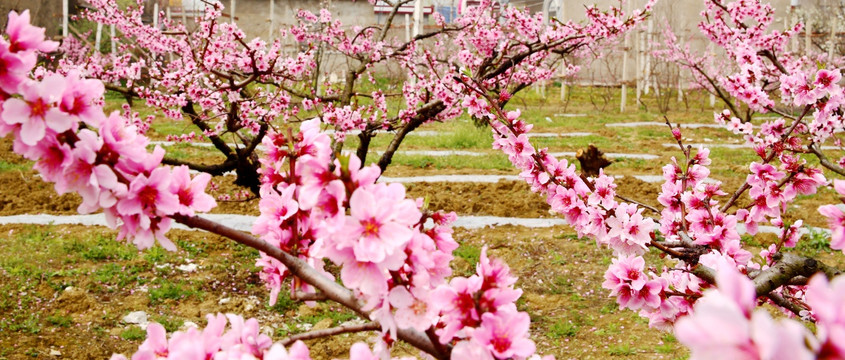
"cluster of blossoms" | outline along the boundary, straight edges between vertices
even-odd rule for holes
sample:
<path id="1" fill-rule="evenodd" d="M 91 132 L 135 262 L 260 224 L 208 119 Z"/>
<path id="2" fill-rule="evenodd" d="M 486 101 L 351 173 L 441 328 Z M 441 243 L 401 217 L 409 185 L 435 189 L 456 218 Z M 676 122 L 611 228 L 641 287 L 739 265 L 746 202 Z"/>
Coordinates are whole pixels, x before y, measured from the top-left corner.
<path id="1" fill-rule="evenodd" d="M 784 220 L 789 204 L 800 195 L 811 195 L 828 182 L 821 169 L 809 165 L 798 153 L 816 153 L 825 167 L 842 174 L 842 169 L 829 165 L 817 146 L 842 128 L 840 70 L 804 68 L 813 62 L 789 54 L 773 56 L 800 27 L 783 32 L 765 33 L 772 21 L 772 8 L 757 1 L 722 2 L 709 0 L 703 17 L 711 22 L 700 25 L 712 42 L 724 47 L 740 72 L 719 78 L 721 88 L 753 110 L 760 112 L 776 111 L 766 85 L 779 82 L 785 104 L 805 107 L 801 117 L 788 116 L 761 124 L 757 132 L 751 124 L 733 116 L 733 109 L 716 115 L 716 120 L 752 143 L 761 161 L 750 164 L 746 183 L 724 204 L 716 199 L 728 195 L 718 182 L 709 179 L 709 150 L 701 147 L 696 151 L 684 146 L 679 127 L 671 130 L 686 159 L 682 162 L 675 159 L 663 168 L 664 183 L 658 200 L 663 210 L 616 200 L 614 180 L 603 173 L 592 179 L 577 175 L 574 167 L 549 155 L 547 149 L 534 149 L 526 133 L 532 128 L 520 118 L 520 112 L 501 110 L 509 96 L 484 96 L 493 89 L 481 82 L 469 83 L 464 103 L 474 115 L 488 118 L 496 138 L 493 147 L 503 151 L 535 192 L 545 195 L 552 211 L 561 214 L 581 236 L 587 236 L 612 249 L 617 256 L 606 272 L 604 286 L 622 307 L 634 310 L 650 320 L 651 327 L 675 328 L 680 340 L 693 349 L 693 358 L 840 358 L 843 338 L 837 308 L 832 302 L 844 295 L 840 278 L 830 284 L 819 274 L 807 284 L 780 282 L 772 288 L 754 284 L 750 278 L 768 279 L 769 275 L 790 266 L 779 253 L 796 245 L 801 235 L 802 220 L 790 223 Z M 759 224 L 769 223 L 778 229 L 776 242 L 761 252 L 762 263 L 755 263 L 750 252 L 744 249 L 737 224 L 743 223 L 747 234 L 756 235 Z M 796 321 L 775 322 L 764 312 L 752 312 L 759 302 L 782 307 L 788 314 L 814 320 L 820 330 L 816 339 Z M 832 248 L 841 249 L 845 240 L 845 215 L 837 205 L 825 205 L 818 210 L 827 217 L 833 231 Z M 650 246 L 678 261 L 674 267 L 660 271 L 647 267 L 642 255 Z M 727 212 L 746 191 L 750 201 L 747 207 Z M 700 61 L 685 54 L 673 55 L 694 67 L 702 66 Z M 644 207 L 659 215 L 658 224 L 643 214 Z M 845 185 L 836 180 L 833 188 L 845 195 Z M 814 119 L 806 124 L 803 116 L 811 113 Z"/>
<path id="2" fill-rule="evenodd" d="M 718 269 L 718 290 L 707 291 L 696 303 L 692 314 L 679 320 L 675 326 L 675 333 L 679 340 L 691 349 L 693 359 L 733 358 L 738 359 L 840 359 L 845 357 L 845 339 L 841 332 L 845 323 L 841 305 L 845 298 L 845 279 L 839 277 L 830 282 L 822 275 L 815 275 L 806 286 L 805 302 L 812 310 L 816 328 L 815 336 L 800 322 L 790 319 L 773 320 L 768 310 L 756 309 L 757 303 L 754 284 L 733 266 L 726 264 Z"/>
<path id="3" fill-rule="evenodd" d="M 184 331 L 174 332 L 168 341 L 166 331 L 163 326 L 157 323 L 152 323 L 148 326 L 146 339 L 130 359 L 134 360 L 175 359 L 185 360 L 228 359 L 302 360 L 311 360 L 310 354 L 305 344 L 300 341 L 296 342 L 288 349 L 279 344 L 274 344 L 268 336 L 260 333 L 257 320 L 249 319 L 245 321 L 242 317 L 231 314 L 224 315 L 220 314 L 214 315 L 208 314 L 207 319 L 207 326 L 201 330 L 191 327 Z M 111 360 L 128 360 L 124 355 L 112 355 Z M 362 357 L 352 359 L 360 360 L 367 359 Z M 227 319 L 229 326 L 227 330 Z"/>
<path id="4" fill-rule="evenodd" d="M 453 359 L 466 350 L 488 359 L 527 358 L 534 354 L 534 343 L 527 339 L 529 321 L 528 314 L 516 310 L 515 303 L 522 291 L 513 289 L 515 279 L 504 264 L 487 258 L 485 249 L 478 267 L 478 275 L 468 278 L 454 278 L 447 283 L 453 251 L 458 245 L 452 238 L 449 224 L 455 220 L 454 213 L 430 212 L 424 208 L 422 200 L 406 200 L 404 187 L 398 184 L 375 183 L 381 172 L 377 166 L 362 167 L 359 158 L 342 156 L 331 163 L 330 137 L 319 130 L 320 123 L 317 119 L 304 122 L 299 133 L 273 133 L 263 140 L 267 151 L 263 169 L 260 207 L 261 213 L 252 230 L 269 243 L 298 256 L 317 269 L 322 269 L 324 257 L 341 266 L 340 279 L 364 304 L 362 309 L 381 324 L 389 341 L 395 339 L 398 328 L 437 332 L 441 344 L 454 344 Z M 271 302 L 275 301 L 285 278 L 290 275 L 282 263 L 263 253 L 257 264 L 263 268 L 261 275 L 271 290 Z M 309 292 L 315 290 L 299 281 L 292 281 L 291 291 Z"/>
<path id="5" fill-rule="evenodd" d="M 14 134 L 14 151 L 33 161 L 44 180 L 54 183 L 58 193 L 76 192 L 82 196 L 82 203 L 78 209 L 82 214 L 102 210 L 113 227 L 120 227 L 120 238 L 128 237 L 140 248 L 149 248 L 157 238 L 164 248 L 175 249 L 175 245 L 164 236 L 172 224 L 171 216 L 177 214 L 192 216 L 197 211 L 208 211 L 216 204 L 204 191 L 211 176 L 202 173 L 191 178 L 187 167 L 160 167 L 163 151 L 159 148 L 150 153 L 146 150 L 149 140 L 140 133 L 134 123 L 137 117 L 126 118 L 116 113 L 105 115 L 102 110 L 103 85 L 100 81 L 84 79 L 74 70 L 66 74 L 46 73 L 39 80 L 31 79 L 29 74 L 36 64 L 37 51 L 46 52 L 55 50 L 58 44 L 44 39 L 44 30 L 30 25 L 28 11 L 21 14 L 11 12 L 6 32 L 7 38 L 0 39 L 0 50 L 4 71 L 0 84 L 2 102 L 0 114 L 0 135 Z"/>
<path id="6" fill-rule="evenodd" d="M 272 246 L 303 259 L 321 275 L 331 278 L 331 274 L 322 270 L 325 258 L 341 266 L 341 280 L 363 304 L 361 309 L 384 327 L 383 342 L 375 348 L 379 356 L 386 356 L 399 328 L 440 333 L 440 346 L 458 342 L 456 357 L 466 350 L 491 359 L 530 358 L 536 348 L 528 338 L 528 314 L 516 310 L 515 302 L 522 292 L 513 288 L 515 281 L 506 266 L 483 255 L 476 277 L 446 283 L 453 250 L 459 245 L 452 239 L 449 224 L 455 220 L 454 213 L 428 212 L 421 201 L 406 199 L 402 185 L 375 183 L 381 172 L 377 166 L 363 167 L 357 157 L 340 156 L 332 162 L 330 137 L 320 130 L 320 119 L 304 122 L 299 133 L 270 132 L 264 140 L 266 155 L 262 160 L 261 214 L 252 231 Z M 43 41 L 43 30 L 30 26 L 26 15 L 12 13 L 6 39 L 0 40 L 2 58 L 8 63 L 20 62 L 26 66 L 10 66 L 3 83 L 2 135 L 13 134 L 15 151 L 33 160 L 45 180 L 55 182 L 58 192 L 75 191 L 83 196 L 80 212 L 104 211 L 121 236 L 129 236 L 140 249 L 152 246 L 155 236 L 165 248 L 176 249 L 164 236 L 174 219 L 187 219 L 216 205 L 204 191 L 211 177 L 204 173 L 191 177 L 186 166 L 170 167 L 160 164 L 164 151 L 157 147 L 151 154 L 146 150 L 149 140 L 138 132 L 131 119 L 102 113 L 102 83 L 81 78 L 72 69 L 68 74 L 46 73 L 41 80 L 32 80 L 28 74 L 35 65 L 36 51 L 52 51 L 57 44 Z M 310 356 L 302 343 L 295 344 L 289 351 L 258 332 L 257 322 L 230 315 L 231 330 L 225 332 L 226 316 L 209 316 L 206 329 L 174 333 L 167 341 L 163 327 L 154 323 L 148 329 L 148 338 L 132 358 L 306 359 Z M 275 302 L 284 279 L 291 275 L 282 261 L 263 253 L 257 264 L 263 268 L 261 275 L 271 289 L 271 302 Z M 438 302 L 434 294 L 463 293 L 470 290 L 478 303 L 468 308 L 463 301 Z M 365 344 L 352 347 L 352 359 L 375 359 L 375 355 Z M 291 285 L 292 294 L 320 290 L 298 280 Z M 452 288 L 465 281 L 472 286 Z"/>

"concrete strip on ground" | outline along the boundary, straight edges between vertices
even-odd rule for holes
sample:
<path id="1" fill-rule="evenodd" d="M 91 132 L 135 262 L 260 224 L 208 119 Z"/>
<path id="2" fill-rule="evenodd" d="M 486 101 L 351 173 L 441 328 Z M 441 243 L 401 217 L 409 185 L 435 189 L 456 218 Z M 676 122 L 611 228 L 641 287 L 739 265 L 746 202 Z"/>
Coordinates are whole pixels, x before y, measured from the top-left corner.
<path id="1" fill-rule="evenodd" d="M 607 127 L 636 127 L 657 126 L 668 127 L 666 123 L 660 122 L 627 122 L 625 123 L 609 123 L 604 125 Z M 680 124 L 681 128 L 689 128 L 693 129 L 698 128 L 725 128 L 725 125 L 714 124 L 694 123 L 684 124 Z"/>
<path id="2" fill-rule="evenodd" d="M 753 145 L 746 143 L 739 144 L 735 144 L 703 143 L 692 143 L 688 144 L 684 144 L 694 147 L 692 148 L 703 147 L 711 148 L 716 147 L 732 149 L 747 149 L 753 148 Z M 821 146 L 821 150 L 839 150 L 840 148 L 836 146 Z M 664 143 L 663 146 L 666 147 L 678 147 L 678 143 Z"/>
<path id="3" fill-rule="evenodd" d="M 0 224 L 66 225 L 103 226 L 107 226 L 104 214 L 74 215 L 51 215 L 47 214 L 0 216 Z M 534 228 L 549 227 L 566 224 L 565 220 L 556 218 L 523 218 L 488 216 L 459 216 L 452 227 L 472 229 L 482 228 L 488 226 L 514 225 Z M 230 214 L 201 214 L 202 217 L 241 231 L 250 232 L 257 217 L 248 215 Z M 185 230 L 196 230 L 174 222 L 173 228 Z"/>
<path id="4" fill-rule="evenodd" d="M 59 215 L 35 214 L 0 216 L 0 224 L 63 225 L 107 226 L 104 214 L 74 215 Z M 538 228 L 558 226 L 567 224 L 564 219 L 556 218 L 523 218 L 488 216 L 467 216 L 459 215 L 452 227 L 475 229 L 493 226 L 511 225 Z M 254 216 L 234 214 L 201 214 L 202 217 L 245 232 L 250 232 L 253 224 L 258 218 Z M 777 233 L 778 227 L 766 225 L 760 225 L 757 233 Z M 800 230 L 802 235 L 812 231 L 821 231 L 829 235 L 830 229 L 811 227 L 805 227 Z M 173 229 L 196 230 L 174 222 Z M 736 225 L 741 234 L 746 233 L 744 223 Z"/>

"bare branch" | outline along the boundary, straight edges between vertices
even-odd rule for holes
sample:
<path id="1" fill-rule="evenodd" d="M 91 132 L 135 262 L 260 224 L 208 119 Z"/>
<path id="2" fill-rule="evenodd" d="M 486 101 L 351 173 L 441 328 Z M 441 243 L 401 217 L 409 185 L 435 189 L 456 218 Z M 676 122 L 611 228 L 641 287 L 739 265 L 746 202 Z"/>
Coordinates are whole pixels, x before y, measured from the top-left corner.
<path id="1" fill-rule="evenodd" d="M 320 273 L 301 259 L 285 252 L 263 240 L 246 233 L 197 216 L 191 217 L 177 214 L 172 218 L 180 223 L 190 227 L 205 230 L 226 237 L 244 245 L 254 248 L 282 262 L 292 274 L 323 292 L 328 298 L 358 313 L 363 317 L 369 318 L 369 313 L 363 310 L 363 305 L 359 303 L 351 291 Z M 429 338 L 424 334 L 412 329 L 398 329 L 397 334 L 398 338 L 421 350 L 439 359 L 445 360 L 449 358 L 449 354 L 439 352 Z"/>
<path id="2" fill-rule="evenodd" d="M 367 331 L 375 331 L 380 329 L 380 324 L 373 322 L 363 324 L 345 325 L 326 329 L 316 330 L 291 336 L 280 341 L 283 346 L 287 347 L 299 340 L 308 340 L 331 336 L 345 333 L 349 333 Z"/>

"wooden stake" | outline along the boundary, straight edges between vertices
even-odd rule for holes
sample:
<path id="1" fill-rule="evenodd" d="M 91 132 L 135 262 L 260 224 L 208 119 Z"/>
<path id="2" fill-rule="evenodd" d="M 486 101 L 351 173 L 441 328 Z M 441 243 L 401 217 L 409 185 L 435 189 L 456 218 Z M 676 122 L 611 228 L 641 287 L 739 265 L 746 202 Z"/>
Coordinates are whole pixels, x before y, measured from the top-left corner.
<path id="1" fill-rule="evenodd" d="M 117 45 L 116 32 L 115 25 L 113 24 L 111 25 L 110 26 L 110 32 L 111 52 L 112 54 L 116 54 L 117 50 L 117 48 L 116 43 Z"/>

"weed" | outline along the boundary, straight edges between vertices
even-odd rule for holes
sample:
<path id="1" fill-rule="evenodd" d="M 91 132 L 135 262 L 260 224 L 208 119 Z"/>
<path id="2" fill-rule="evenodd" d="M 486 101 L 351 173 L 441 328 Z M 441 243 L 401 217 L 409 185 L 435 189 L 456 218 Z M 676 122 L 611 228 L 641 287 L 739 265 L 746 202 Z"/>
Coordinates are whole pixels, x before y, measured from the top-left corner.
<path id="1" fill-rule="evenodd" d="M 809 256 L 813 256 L 817 255 L 821 252 L 828 252 L 832 251 L 830 247 L 830 235 L 826 232 L 820 229 L 815 229 L 808 226 L 804 228 L 807 230 L 806 239 L 799 240 L 796 245 L 796 249 L 801 253 Z"/>
<path id="2" fill-rule="evenodd" d="M 198 293 L 195 289 L 187 289 L 181 284 L 176 284 L 167 282 L 158 287 L 149 289 L 149 297 L 152 305 L 158 304 L 166 299 L 179 300 Z"/>
<path id="3" fill-rule="evenodd" d="M 53 314 L 45 319 L 51 324 L 55 326 L 65 327 L 69 327 L 73 323 L 73 319 L 69 316 L 65 316 L 58 314 Z"/>
<path id="4" fill-rule="evenodd" d="M 152 317 L 152 321 L 160 324 L 164 327 L 167 332 L 173 332 L 178 330 L 184 324 L 184 320 L 180 319 L 172 319 L 166 316 L 158 315 Z"/>
<path id="5" fill-rule="evenodd" d="M 457 257 L 465 260 L 470 264 L 477 264 L 480 258 L 481 249 L 476 246 L 467 244 L 462 244 L 452 253 Z"/>
<path id="6" fill-rule="evenodd" d="M 636 349 L 626 344 L 621 345 L 617 345 L 611 346 L 608 350 L 609 355 L 614 356 L 630 356 L 636 354 Z"/>
<path id="7" fill-rule="evenodd" d="M 579 329 L 578 326 L 570 322 L 565 322 L 560 320 L 552 325 L 546 335 L 551 338 L 556 339 L 563 337 L 572 337 L 576 335 Z"/>
<path id="8" fill-rule="evenodd" d="M 133 341 L 137 341 L 145 338 L 146 332 L 137 326 L 131 326 L 122 331 L 119 336 L 125 340 Z"/>

